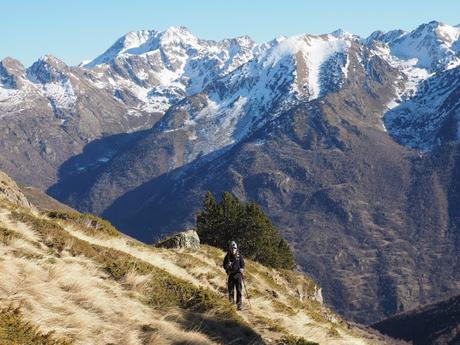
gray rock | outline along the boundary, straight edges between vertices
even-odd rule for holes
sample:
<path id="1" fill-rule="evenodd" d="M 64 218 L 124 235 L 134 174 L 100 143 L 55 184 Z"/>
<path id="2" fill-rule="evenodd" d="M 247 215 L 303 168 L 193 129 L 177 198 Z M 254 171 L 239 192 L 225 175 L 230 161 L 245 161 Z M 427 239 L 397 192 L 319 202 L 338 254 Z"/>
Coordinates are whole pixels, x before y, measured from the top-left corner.
<path id="1" fill-rule="evenodd" d="M 0 199 L 5 199 L 14 204 L 18 206 L 24 207 L 30 209 L 34 209 L 34 207 L 20 190 L 16 183 L 7 175 L 0 170 Z"/>
<path id="2" fill-rule="evenodd" d="M 155 245 L 156 247 L 167 248 L 182 248 L 195 249 L 199 249 L 200 245 L 200 240 L 198 235 L 195 230 L 189 230 L 182 232 L 178 233 L 159 242 Z"/>

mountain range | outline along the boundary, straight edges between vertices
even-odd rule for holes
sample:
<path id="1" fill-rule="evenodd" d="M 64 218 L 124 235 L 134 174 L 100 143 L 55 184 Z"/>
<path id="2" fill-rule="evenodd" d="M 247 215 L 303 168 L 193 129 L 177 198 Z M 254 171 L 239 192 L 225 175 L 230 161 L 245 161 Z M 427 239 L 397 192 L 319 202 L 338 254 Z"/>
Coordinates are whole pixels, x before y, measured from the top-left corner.
<path id="1" fill-rule="evenodd" d="M 266 211 L 293 248 L 300 268 L 314 277 L 323 287 L 326 302 L 349 319 L 370 323 L 402 311 L 458 293 L 460 277 L 459 260 L 460 239 L 458 142 L 460 113 L 460 28 L 433 21 L 410 31 L 373 32 L 367 39 L 339 30 L 329 34 L 280 37 L 259 45 L 247 36 L 217 41 L 198 39 L 182 26 L 161 31 L 149 30 L 127 33 L 97 58 L 72 67 L 47 54 L 28 68 L 10 57 L 0 61 L 0 167 L 19 182 L 39 188 L 76 209 L 101 215 L 116 224 L 124 233 L 146 242 L 172 231 L 194 226 L 194 216 L 208 190 L 218 194 L 227 190 L 244 200 L 255 200 Z"/>

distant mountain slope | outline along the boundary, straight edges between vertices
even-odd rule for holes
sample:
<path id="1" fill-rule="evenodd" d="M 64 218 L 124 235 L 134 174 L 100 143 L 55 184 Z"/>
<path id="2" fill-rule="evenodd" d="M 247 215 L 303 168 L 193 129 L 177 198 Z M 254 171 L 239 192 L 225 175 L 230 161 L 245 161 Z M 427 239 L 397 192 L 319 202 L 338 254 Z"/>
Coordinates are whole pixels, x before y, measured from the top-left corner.
<path id="1" fill-rule="evenodd" d="M 66 200 L 69 204 L 78 203 L 80 209 L 100 213 L 125 192 L 133 189 L 153 178 L 207 155 L 218 155 L 230 148 L 273 119 L 303 101 L 313 99 L 338 89 L 341 85 L 346 83 L 347 66 L 359 59 L 364 59 L 355 44 L 344 37 L 300 35 L 273 43 L 257 57 L 226 76 L 213 81 L 200 93 L 187 97 L 171 107 L 154 127 L 135 140 L 127 149 L 122 151 L 103 166 L 81 173 L 85 186 L 75 184 L 73 179 L 65 180 L 49 189 L 49 193 L 61 200 Z M 320 67 L 328 63 L 328 70 L 322 73 Z M 312 75 L 310 68 L 317 74 Z"/>
<path id="2" fill-rule="evenodd" d="M 372 325 L 372 327 L 390 336 L 412 342 L 415 345 L 456 345 L 460 344 L 460 296 L 456 296 L 447 300 L 430 305 L 424 306 L 418 308 L 392 317 Z"/>

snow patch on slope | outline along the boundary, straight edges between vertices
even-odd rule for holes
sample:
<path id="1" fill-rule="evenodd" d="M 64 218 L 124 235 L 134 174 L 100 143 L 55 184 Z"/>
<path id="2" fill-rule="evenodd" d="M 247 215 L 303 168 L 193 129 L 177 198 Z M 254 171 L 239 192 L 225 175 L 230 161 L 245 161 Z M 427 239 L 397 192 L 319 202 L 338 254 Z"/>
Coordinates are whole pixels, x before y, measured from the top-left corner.
<path id="1" fill-rule="evenodd" d="M 74 90 L 69 79 L 65 81 L 60 83 L 50 83 L 44 84 L 42 89 L 43 93 L 48 99 L 52 108 L 54 109 L 58 109 L 61 111 L 71 111 L 75 105 L 77 100 Z"/>
<path id="2" fill-rule="evenodd" d="M 284 40 L 274 47 L 264 64 L 266 66 L 272 66 L 288 56 L 293 56 L 300 52 L 304 58 L 308 72 L 306 84 L 310 91 L 311 99 L 317 98 L 320 94 L 321 88 L 320 77 L 321 79 L 320 68 L 333 54 L 345 51 L 351 44 L 348 39 L 342 39 L 343 36 L 337 37 L 333 35 L 328 35 L 327 37 L 321 36 L 300 35 L 284 39 Z"/>

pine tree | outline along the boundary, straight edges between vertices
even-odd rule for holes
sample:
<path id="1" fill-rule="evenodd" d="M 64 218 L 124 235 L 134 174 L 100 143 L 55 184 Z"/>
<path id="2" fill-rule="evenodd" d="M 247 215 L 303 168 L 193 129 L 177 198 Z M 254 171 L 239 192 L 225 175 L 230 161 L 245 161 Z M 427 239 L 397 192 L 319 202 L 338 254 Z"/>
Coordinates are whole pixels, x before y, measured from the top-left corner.
<path id="1" fill-rule="evenodd" d="M 204 200 L 203 207 L 203 211 L 197 215 L 196 222 L 199 236 L 202 241 L 211 245 L 217 246 L 222 235 L 220 232 L 222 228 L 219 223 L 219 216 L 218 218 L 219 206 L 211 192 L 207 192 Z"/>
<path id="2" fill-rule="evenodd" d="M 287 242 L 281 238 L 278 230 L 271 222 L 256 203 L 242 203 L 235 196 L 228 192 L 224 192 L 219 203 L 215 199 L 212 193 L 208 192 L 204 199 L 203 210 L 197 214 L 196 221 L 198 233 L 202 242 L 227 250 L 229 244 L 232 240 L 236 240 L 245 256 L 260 262 L 268 266 L 275 267 L 292 269 L 294 266 L 294 258 Z"/>

